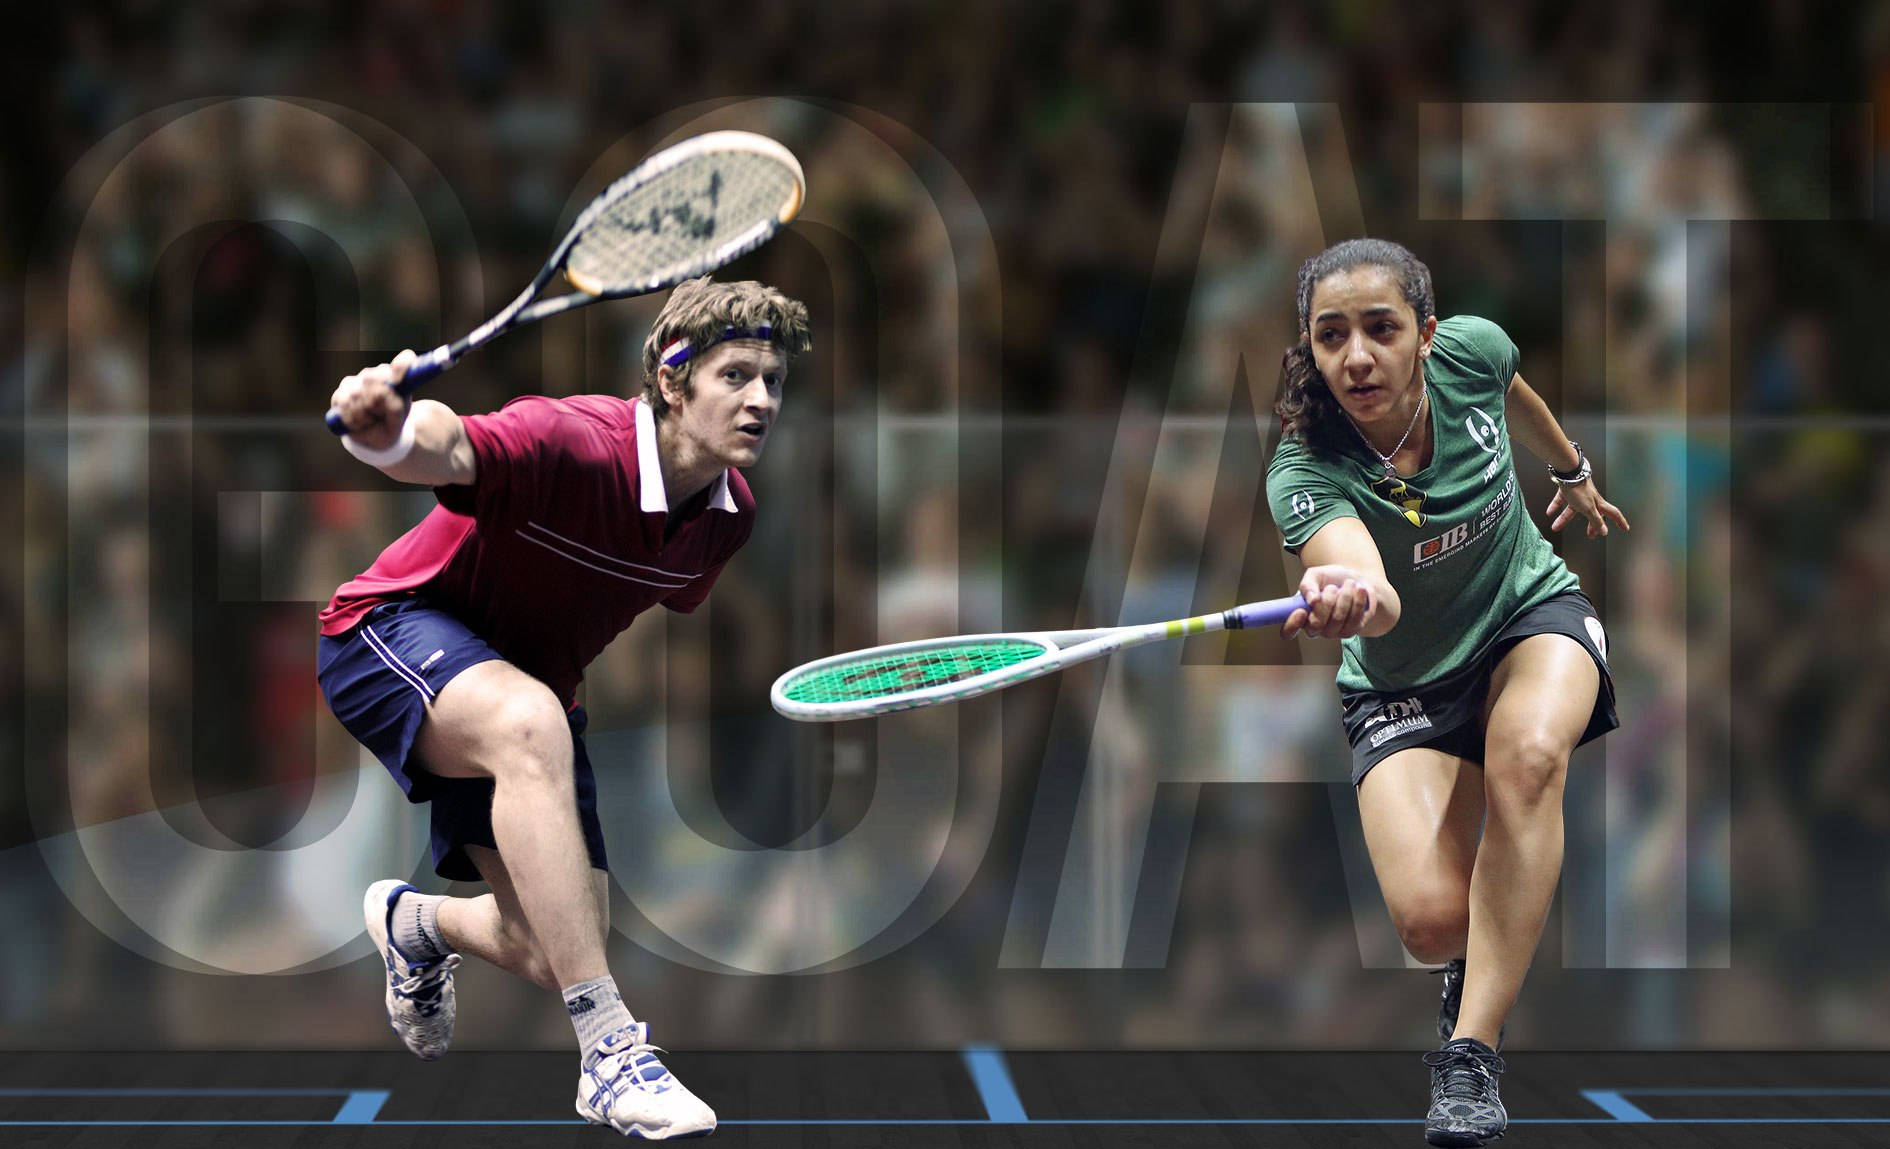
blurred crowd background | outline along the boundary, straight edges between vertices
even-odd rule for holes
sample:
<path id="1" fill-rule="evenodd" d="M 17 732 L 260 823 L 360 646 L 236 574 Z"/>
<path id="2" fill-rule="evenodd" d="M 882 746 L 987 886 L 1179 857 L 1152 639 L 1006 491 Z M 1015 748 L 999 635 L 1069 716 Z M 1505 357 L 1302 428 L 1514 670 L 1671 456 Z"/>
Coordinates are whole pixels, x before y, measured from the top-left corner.
<path id="1" fill-rule="evenodd" d="M 637 158 L 689 132 L 740 126 L 782 138 L 810 173 L 807 215 L 727 275 L 770 280 L 814 307 L 817 349 L 793 374 L 779 433 L 753 475 L 761 526 L 697 616 L 643 618 L 596 663 L 585 690 L 615 872 L 613 960 L 632 1007 L 676 1046 L 1402 1047 L 1427 1041 L 1436 988 L 1396 944 L 1362 849 L 1331 677 L 1337 650 L 1248 633 L 1140 652 L 962 707 L 833 728 L 795 728 L 766 707 L 766 687 L 787 666 L 837 650 L 932 633 L 1140 622 L 1286 593 L 1295 578 L 1260 496 L 1298 263 L 1360 232 L 1402 240 L 1434 269 L 1440 309 L 1498 321 L 1635 526 L 1632 535 L 1556 541 L 1608 622 L 1623 729 L 1579 753 L 1570 779 L 1567 876 L 1510 1033 L 1514 1046 L 1876 1046 L 1890 1017 L 1890 641 L 1890 433 L 1881 301 L 1890 282 L 1890 4 L 1772 4 L 1742 23 L 1689 3 L 1493 6 L 1467 15 L 1363 0 L 1326 6 L 680 5 L 413 0 L 374 4 L 69 4 L 35 12 L 8 77 L 0 433 L 0 729 L 0 1046 L 381 1047 L 387 1037 L 358 891 L 393 872 L 435 889 L 417 816 L 325 712 L 314 684 L 315 609 L 433 502 L 354 463 L 319 424 L 341 374 L 466 332 L 528 281 L 579 206 Z M 490 410 L 515 394 L 636 390 L 639 347 L 660 299 L 610 304 L 505 337 L 434 386 L 457 410 Z M 540 991 L 472 966 L 461 972 L 461 1043 L 560 1047 L 567 1023 Z M 1518 452 L 1523 491 L 1538 512 L 1550 495 L 1537 463 Z"/>

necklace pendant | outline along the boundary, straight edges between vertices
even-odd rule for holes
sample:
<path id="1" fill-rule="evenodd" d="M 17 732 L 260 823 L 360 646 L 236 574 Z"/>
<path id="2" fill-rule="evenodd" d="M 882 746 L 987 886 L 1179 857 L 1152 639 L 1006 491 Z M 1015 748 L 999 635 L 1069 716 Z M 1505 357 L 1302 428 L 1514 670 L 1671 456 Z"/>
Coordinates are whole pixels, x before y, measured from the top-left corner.
<path id="1" fill-rule="evenodd" d="M 1394 482 L 1399 481 L 1401 477 L 1396 470 L 1393 458 L 1404 446 L 1409 439 L 1423 411 L 1427 395 L 1422 381 L 1420 381 L 1420 394 L 1410 422 L 1390 455 L 1379 452 L 1355 421 L 1348 418 L 1360 439 L 1373 454 L 1380 459 L 1389 478 Z"/>

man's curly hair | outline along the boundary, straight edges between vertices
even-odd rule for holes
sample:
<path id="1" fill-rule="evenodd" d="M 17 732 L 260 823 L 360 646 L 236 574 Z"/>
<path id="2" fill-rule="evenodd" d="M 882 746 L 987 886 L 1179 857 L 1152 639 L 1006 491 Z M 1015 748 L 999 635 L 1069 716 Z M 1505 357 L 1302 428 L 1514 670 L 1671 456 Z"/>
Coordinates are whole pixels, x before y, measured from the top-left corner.
<path id="1" fill-rule="evenodd" d="M 675 383 L 685 397 L 692 393 L 692 367 L 709 345 L 722 339 L 729 327 L 750 332 L 767 326 L 770 340 L 781 349 L 788 360 L 812 348 L 808 307 L 757 281 L 718 283 L 705 276 L 676 285 L 656 320 L 643 347 L 643 397 L 659 420 L 667 414 L 670 405 L 656 382 L 663 349 L 679 338 L 688 338 L 697 355 L 673 368 Z"/>

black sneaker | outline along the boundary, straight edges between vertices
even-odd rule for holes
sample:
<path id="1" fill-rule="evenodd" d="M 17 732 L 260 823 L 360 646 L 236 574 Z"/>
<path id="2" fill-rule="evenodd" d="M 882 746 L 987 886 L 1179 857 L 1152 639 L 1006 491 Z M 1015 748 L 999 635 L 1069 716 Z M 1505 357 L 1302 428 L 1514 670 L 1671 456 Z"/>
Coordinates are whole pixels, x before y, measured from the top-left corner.
<path id="1" fill-rule="evenodd" d="M 1443 1047 L 1425 1054 L 1423 1060 L 1432 1073 L 1431 1102 L 1426 1119 L 1426 1140 L 1430 1145 L 1448 1147 L 1476 1147 L 1503 1136 L 1507 1127 L 1507 1114 L 1499 1098 L 1497 1078 L 1505 1069 L 1503 1059 L 1484 1044 L 1470 1037 L 1446 1042 Z"/>
<path id="2" fill-rule="evenodd" d="M 1448 1043 L 1453 1037 L 1460 1010 L 1465 968 L 1465 959 L 1452 959 L 1441 968 L 1430 972 L 1443 976 L 1443 982 L 1437 1024 L 1437 1031 L 1440 1041 Z M 1506 1031 L 1506 1021 L 1499 1031 L 1497 1047 L 1501 1048 Z"/>

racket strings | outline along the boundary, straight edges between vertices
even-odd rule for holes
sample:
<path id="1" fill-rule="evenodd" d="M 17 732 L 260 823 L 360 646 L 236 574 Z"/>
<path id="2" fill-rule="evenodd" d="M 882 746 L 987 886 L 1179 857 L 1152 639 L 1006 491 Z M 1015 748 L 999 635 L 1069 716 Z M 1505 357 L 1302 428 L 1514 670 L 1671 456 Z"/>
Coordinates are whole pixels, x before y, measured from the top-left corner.
<path id="1" fill-rule="evenodd" d="M 783 694 L 792 702 L 813 704 L 845 702 L 892 697 L 968 679 L 1044 656 L 1049 650 L 1038 643 L 1009 639 L 939 646 L 860 658 L 813 669 L 785 684 Z"/>
<path id="2" fill-rule="evenodd" d="M 798 194 L 796 173 L 772 157 L 753 152 L 721 151 L 692 156 L 608 204 L 577 239 L 565 261 L 572 282 L 589 292 L 622 291 L 656 279 L 668 279 L 692 265 L 721 260 L 724 248 L 750 237 L 757 242 L 767 234 L 754 235 L 758 225 L 775 223 Z"/>

